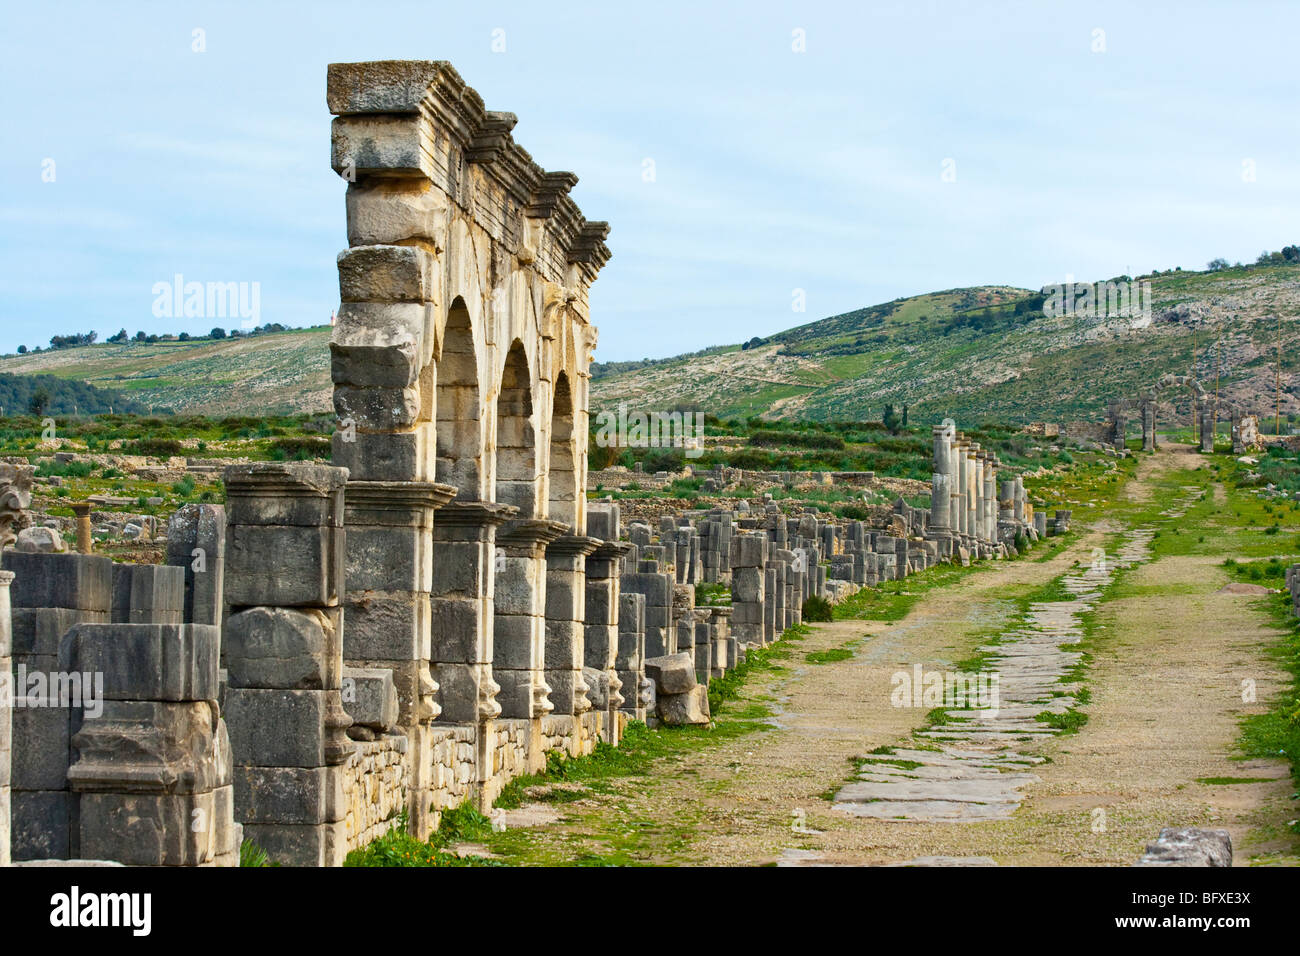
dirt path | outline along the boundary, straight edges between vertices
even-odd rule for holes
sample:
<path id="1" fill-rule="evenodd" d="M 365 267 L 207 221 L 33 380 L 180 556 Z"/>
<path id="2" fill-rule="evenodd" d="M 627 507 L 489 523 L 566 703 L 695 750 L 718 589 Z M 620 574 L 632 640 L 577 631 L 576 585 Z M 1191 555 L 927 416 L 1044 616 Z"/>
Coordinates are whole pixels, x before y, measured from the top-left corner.
<path id="1" fill-rule="evenodd" d="M 998 772 L 1015 774 L 1016 800 L 1001 817 L 950 820 L 855 813 L 830 799 L 854 779 L 864 756 L 880 748 L 940 747 L 933 735 L 914 735 L 927 724 L 927 706 L 894 706 L 891 677 L 918 664 L 925 670 L 951 670 L 994 634 L 1009 634 L 1023 624 L 1018 598 L 1072 571 L 1077 575 L 1118 532 L 1134 531 L 1109 520 L 1085 529 L 1069 548 L 1047 561 L 999 562 L 925 595 L 896 624 L 852 621 L 814 626 L 785 668 L 750 680 L 735 708 L 761 704 L 775 710 L 775 728 L 672 757 L 633 785 L 570 806 L 561 832 L 538 836 L 556 847 L 586 833 L 595 845 L 620 828 L 631 835 L 634 860 L 666 864 L 883 864 L 915 862 L 974 864 L 1130 864 L 1163 825 L 1222 825 L 1232 831 L 1239 865 L 1255 854 L 1284 852 L 1295 843 L 1283 827 L 1294 815 L 1287 766 L 1283 760 L 1233 761 L 1239 718 L 1264 706 L 1242 701 L 1242 680 L 1253 679 L 1258 700 L 1267 701 L 1284 679 L 1266 652 L 1275 635 L 1265 612 L 1240 595 L 1216 593 L 1227 580 L 1220 557 L 1163 557 L 1134 566 L 1098 603 L 1081 709 L 1089 719 L 1076 734 L 1022 734 L 1016 747 L 1032 761 L 989 765 L 972 776 L 972 787 L 1007 789 Z M 1176 445 L 1142 460 L 1136 477 L 1121 493 L 1130 504 L 1153 503 L 1156 482 L 1200 460 Z M 917 776 L 950 774 L 942 755 L 887 767 L 869 766 L 867 779 L 914 787 Z M 849 658 L 816 665 L 806 655 L 843 647 L 853 652 Z"/>

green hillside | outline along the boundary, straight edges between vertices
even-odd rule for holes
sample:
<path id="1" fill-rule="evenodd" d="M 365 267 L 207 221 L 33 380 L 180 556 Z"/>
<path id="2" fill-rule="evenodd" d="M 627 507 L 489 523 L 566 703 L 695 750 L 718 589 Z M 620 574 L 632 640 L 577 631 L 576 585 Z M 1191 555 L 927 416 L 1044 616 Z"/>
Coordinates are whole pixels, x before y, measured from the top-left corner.
<path id="1" fill-rule="evenodd" d="M 1170 272 L 1151 275 L 1152 321 L 1145 325 L 1121 316 L 1096 318 L 1044 315 L 1042 293 L 1003 285 L 947 290 L 883 303 L 817 321 L 771 336 L 666 359 L 593 366 L 592 411 L 627 403 L 649 411 L 689 405 L 721 418 L 758 416 L 819 421 L 879 420 L 885 404 L 909 405 L 915 423 L 950 415 L 966 422 L 1096 419 L 1110 398 L 1130 396 L 1166 372 L 1194 373 L 1211 384 L 1217 376 L 1220 395 L 1256 407 L 1271 430 L 1279 338 L 1282 344 L 1282 415 L 1299 413 L 1300 263 L 1287 262 L 1200 272 Z M 149 409 L 214 416 L 248 414 L 321 414 L 332 410 L 327 327 L 213 341 L 101 344 L 0 358 L 0 373 L 45 374 L 113 390 Z"/>
<path id="2" fill-rule="evenodd" d="M 767 338 L 671 360 L 596 367 L 593 371 L 592 409 L 613 407 L 621 402 L 650 407 L 693 406 L 720 417 L 757 415 L 825 421 L 879 419 L 886 404 L 909 405 L 916 422 L 951 415 L 966 421 L 1066 420 L 1099 417 L 1108 399 L 1131 396 L 1166 372 L 1193 373 L 1213 384 L 1217 371 L 1220 394 L 1273 414 L 1278 339 L 1282 340 L 1282 415 L 1299 412 L 1296 344 L 1300 332 L 1300 264 L 1288 263 L 1198 272 L 1171 272 L 1151 276 L 1151 323 L 1120 317 L 1045 316 L 1041 292 L 1000 286 L 950 290 L 901 299 L 814 322 Z"/>
<path id="3" fill-rule="evenodd" d="M 0 371 L 24 375 L 46 374 L 118 391 L 147 409 L 185 414 L 222 415 L 320 413 L 331 409 L 329 326 L 230 339 L 104 344 L 67 348 L 0 358 Z"/>

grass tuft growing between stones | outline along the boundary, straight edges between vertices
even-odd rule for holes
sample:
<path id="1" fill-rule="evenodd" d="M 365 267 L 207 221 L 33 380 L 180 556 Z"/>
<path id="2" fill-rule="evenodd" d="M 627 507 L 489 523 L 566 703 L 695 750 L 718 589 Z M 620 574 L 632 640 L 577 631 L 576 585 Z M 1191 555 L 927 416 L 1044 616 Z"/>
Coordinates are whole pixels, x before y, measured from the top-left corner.
<path id="1" fill-rule="evenodd" d="M 492 834 L 492 822 L 467 801 L 454 809 L 443 812 L 439 828 L 426 843 L 408 833 L 408 817 L 405 810 L 394 819 L 394 824 L 388 832 L 365 847 L 353 851 L 345 857 L 344 867 L 456 867 L 505 865 L 498 861 L 472 856 L 462 857 L 448 851 L 448 847 L 461 842 L 483 840 Z"/>

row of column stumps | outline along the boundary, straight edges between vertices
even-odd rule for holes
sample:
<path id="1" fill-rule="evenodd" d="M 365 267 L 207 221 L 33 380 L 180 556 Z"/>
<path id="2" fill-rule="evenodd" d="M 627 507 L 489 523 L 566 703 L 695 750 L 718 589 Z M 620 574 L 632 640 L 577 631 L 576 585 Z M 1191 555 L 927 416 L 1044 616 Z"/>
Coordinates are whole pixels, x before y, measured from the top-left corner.
<path id="1" fill-rule="evenodd" d="M 998 469 L 1003 466 L 998 457 L 958 432 L 951 422 L 933 426 L 933 468 L 927 538 L 935 542 L 941 557 L 968 563 L 972 557 L 983 558 L 1006 554 L 1021 534 L 1032 542 L 1048 533 L 1046 512 L 1037 512 L 1027 496 L 1021 475 L 999 479 Z M 1057 510 L 1053 531 L 1068 527 L 1069 511 Z"/>

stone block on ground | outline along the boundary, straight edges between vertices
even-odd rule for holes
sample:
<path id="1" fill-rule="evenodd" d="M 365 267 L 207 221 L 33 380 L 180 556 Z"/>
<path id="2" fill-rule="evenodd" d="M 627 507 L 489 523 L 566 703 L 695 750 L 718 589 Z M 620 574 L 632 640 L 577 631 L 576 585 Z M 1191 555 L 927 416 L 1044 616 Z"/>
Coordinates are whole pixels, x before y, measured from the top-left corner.
<path id="1" fill-rule="evenodd" d="M 654 682 L 659 695 L 669 695 L 689 692 L 698 685 L 694 655 L 688 651 L 676 654 L 647 658 L 644 665 L 645 676 Z"/>
<path id="2" fill-rule="evenodd" d="M 707 725 L 711 721 L 707 687 L 697 685 L 686 693 L 672 694 L 658 693 L 656 700 L 656 713 L 663 723 L 676 726 L 695 725 Z"/>
<path id="3" fill-rule="evenodd" d="M 1144 854 L 1135 865 L 1143 867 L 1168 866 L 1189 867 L 1231 867 L 1233 858 L 1231 840 L 1229 831 L 1221 829 L 1212 830 L 1193 827 L 1163 828 L 1156 841 L 1148 845 Z"/>

